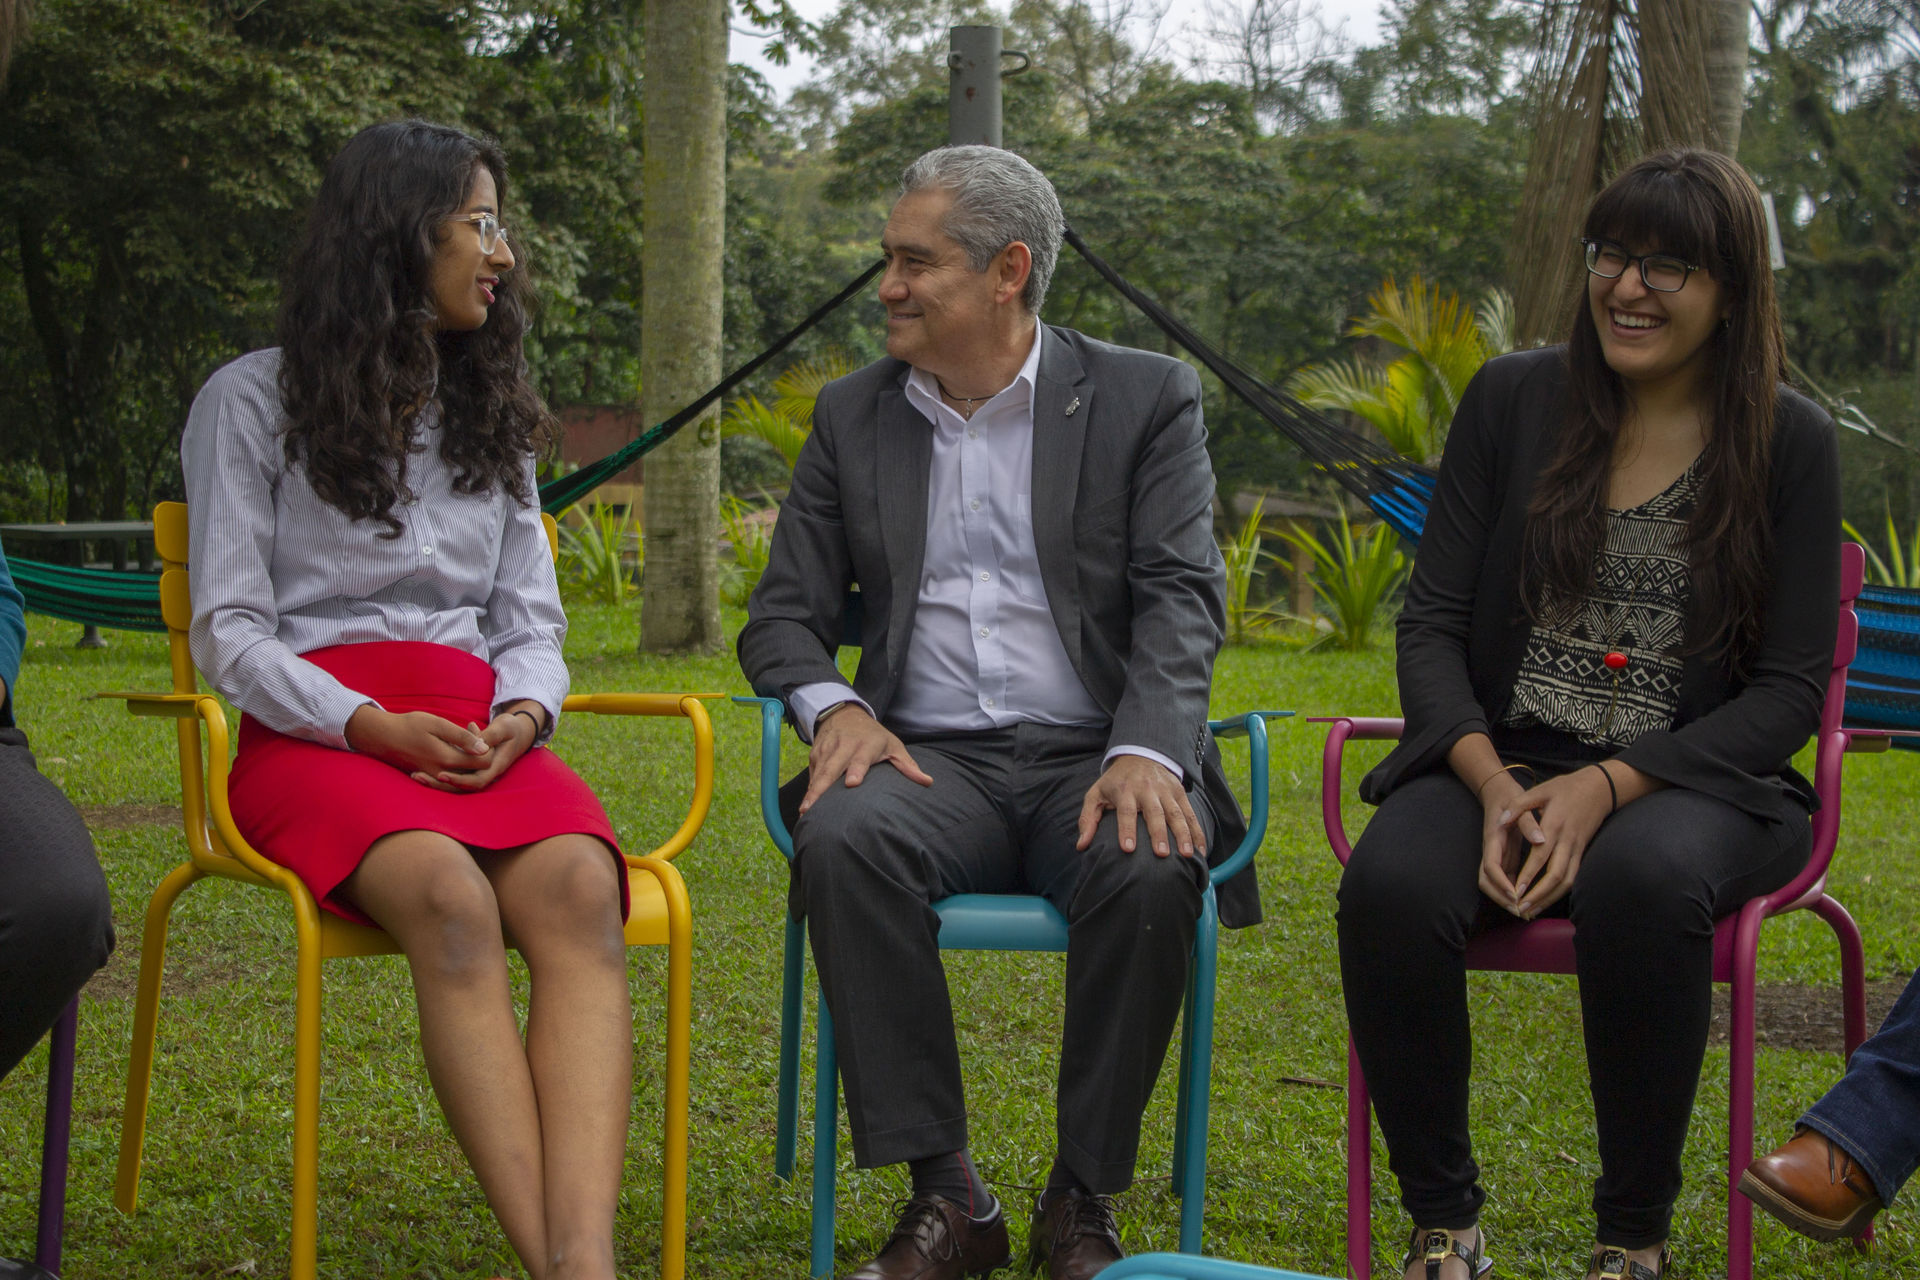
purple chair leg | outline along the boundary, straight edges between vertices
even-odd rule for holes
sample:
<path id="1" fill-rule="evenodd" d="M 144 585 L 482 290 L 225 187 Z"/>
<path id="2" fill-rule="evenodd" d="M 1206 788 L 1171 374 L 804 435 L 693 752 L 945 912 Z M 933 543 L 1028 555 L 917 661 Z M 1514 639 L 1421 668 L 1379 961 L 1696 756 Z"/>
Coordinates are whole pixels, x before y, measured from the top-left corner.
<path id="1" fill-rule="evenodd" d="M 1371 1273 L 1372 1231 L 1371 1208 L 1371 1147 L 1370 1100 L 1364 1077 L 1350 1035 L 1348 1074 L 1347 1267 L 1348 1280 L 1368 1280 Z"/>
<path id="2" fill-rule="evenodd" d="M 77 995 L 53 1026 L 51 1033 L 35 1260 L 38 1266 L 55 1275 L 60 1271 L 69 1150 L 78 1009 Z"/>

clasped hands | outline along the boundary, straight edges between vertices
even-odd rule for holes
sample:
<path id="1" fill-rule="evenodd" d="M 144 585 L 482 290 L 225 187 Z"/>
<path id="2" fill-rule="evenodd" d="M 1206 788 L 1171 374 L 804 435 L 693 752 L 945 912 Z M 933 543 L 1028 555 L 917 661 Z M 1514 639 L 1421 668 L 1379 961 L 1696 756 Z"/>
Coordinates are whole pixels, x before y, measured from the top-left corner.
<path id="1" fill-rule="evenodd" d="M 1480 890 L 1512 914 L 1530 920 L 1564 896 L 1572 886 L 1588 844 L 1614 808 L 1613 792 L 1597 767 L 1585 767 L 1526 788 L 1504 769 L 1484 782 L 1480 797 L 1483 807 L 1483 850 L 1478 879 Z"/>
<path id="2" fill-rule="evenodd" d="M 533 746 L 544 720 L 544 710 L 533 700 L 520 700 L 501 709 L 485 727 L 472 723 L 464 727 L 428 711 L 393 713 L 370 703 L 360 705 L 350 716 L 345 733 L 349 747 L 406 772 L 415 782 L 447 792 L 470 792 L 484 789 Z"/>
<path id="3" fill-rule="evenodd" d="M 1158 856 L 1167 857 L 1176 846 L 1183 856 L 1205 856 L 1205 834 L 1180 781 L 1163 765 L 1139 755 L 1117 755 L 1086 793 L 1077 824 L 1077 849 L 1088 848 L 1104 810 L 1116 811 L 1121 849 L 1133 852 L 1140 823 L 1144 821 L 1149 842 Z M 809 785 L 798 809 L 803 816 L 837 780 L 849 787 L 859 786 L 873 766 L 889 761 L 902 776 L 925 787 L 934 779 L 920 768 L 898 736 L 876 721 L 859 703 L 839 703 L 817 719 L 809 760 Z"/>

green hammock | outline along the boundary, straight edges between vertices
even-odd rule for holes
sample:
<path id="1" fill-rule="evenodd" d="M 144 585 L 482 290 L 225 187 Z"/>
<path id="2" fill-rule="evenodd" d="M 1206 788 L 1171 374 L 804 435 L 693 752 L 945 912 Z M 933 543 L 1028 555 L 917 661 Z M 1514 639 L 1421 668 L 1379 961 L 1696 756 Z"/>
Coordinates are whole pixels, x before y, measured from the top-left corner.
<path id="1" fill-rule="evenodd" d="M 85 624 L 121 630 L 158 632 L 165 630 L 160 608 L 157 576 L 149 573 L 92 570 L 8 557 L 13 577 L 30 611 Z M 610 455 L 539 487 L 541 509 L 557 515 L 677 432 L 840 305 L 864 288 L 884 266 L 884 259 L 873 264 L 789 331 L 687 406 Z"/>
<path id="2" fill-rule="evenodd" d="M 15 585 L 25 598 L 27 610 L 75 622 L 124 630 L 159 632 L 165 630 L 160 607 L 157 576 L 150 574 L 77 568 L 12 557 L 8 562 Z"/>

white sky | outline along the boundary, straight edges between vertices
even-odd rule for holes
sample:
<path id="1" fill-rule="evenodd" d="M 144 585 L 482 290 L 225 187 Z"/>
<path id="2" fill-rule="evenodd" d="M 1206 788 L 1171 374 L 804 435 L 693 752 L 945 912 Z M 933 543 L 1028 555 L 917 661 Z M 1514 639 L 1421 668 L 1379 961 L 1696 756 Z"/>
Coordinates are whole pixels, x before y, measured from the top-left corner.
<path id="1" fill-rule="evenodd" d="M 1321 23 L 1354 46 L 1372 42 L 1379 35 L 1379 0 L 1302 0 L 1302 12 L 1316 16 Z M 1164 0 L 1168 10 L 1157 31 L 1175 57 L 1201 53 L 1199 32 L 1210 24 L 1210 9 L 1235 8 L 1234 0 Z M 730 41 L 730 60 L 752 66 L 763 74 L 781 98 L 811 75 L 810 59 L 796 56 L 786 68 L 772 65 L 758 55 L 764 40 L 755 37 L 736 21 Z M 836 9 L 838 0 L 794 0 L 794 7 L 809 20 L 818 20 Z"/>

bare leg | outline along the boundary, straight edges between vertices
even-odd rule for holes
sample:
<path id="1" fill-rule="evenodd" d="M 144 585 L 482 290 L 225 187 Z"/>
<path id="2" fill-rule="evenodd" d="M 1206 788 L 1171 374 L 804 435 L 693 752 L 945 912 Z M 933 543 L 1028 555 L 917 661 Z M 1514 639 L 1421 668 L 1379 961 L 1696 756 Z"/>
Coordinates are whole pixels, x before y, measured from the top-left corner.
<path id="1" fill-rule="evenodd" d="M 529 965 L 531 993 L 525 1050 L 541 1125 L 546 1255 L 534 1274 L 542 1280 L 610 1280 L 614 1279 L 613 1235 L 630 1113 L 633 1033 L 625 947 L 619 911 L 619 869 L 605 845 L 590 836 L 559 836 L 508 853 L 475 855 L 492 884 L 506 928 Z"/>
<path id="2" fill-rule="evenodd" d="M 493 888 L 467 848 L 440 833 L 407 830 L 380 839 L 338 892 L 370 916 L 398 941 L 409 962 L 420 1020 L 423 1056 L 439 1103 L 513 1249 L 537 1280 L 545 1280 L 548 1253 L 539 1111 L 533 1081 L 512 1006 L 500 916 Z"/>

